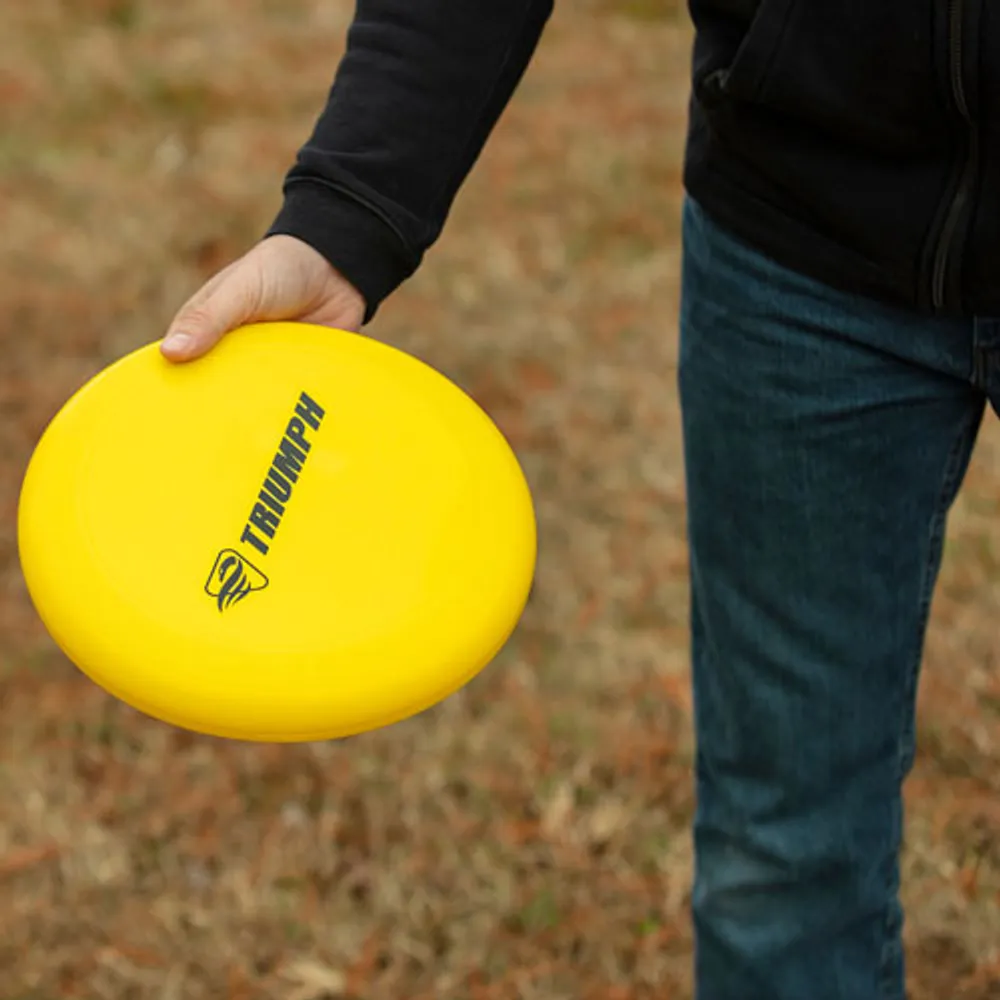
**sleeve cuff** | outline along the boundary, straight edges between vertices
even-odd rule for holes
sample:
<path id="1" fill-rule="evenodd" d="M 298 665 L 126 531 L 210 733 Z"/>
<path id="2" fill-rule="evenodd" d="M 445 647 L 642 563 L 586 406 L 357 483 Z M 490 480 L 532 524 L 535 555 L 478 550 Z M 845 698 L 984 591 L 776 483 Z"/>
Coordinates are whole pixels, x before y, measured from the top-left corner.
<path id="1" fill-rule="evenodd" d="M 415 272 L 421 256 L 408 248 L 401 237 L 376 209 L 370 207 L 351 193 L 337 189 L 325 183 L 302 179 L 288 183 L 285 188 L 283 206 L 263 238 L 275 235 L 290 235 L 305 242 L 318 252 L 359 291 L 366 303 L 365 324 L 372 319 L 383 300 Z"/>

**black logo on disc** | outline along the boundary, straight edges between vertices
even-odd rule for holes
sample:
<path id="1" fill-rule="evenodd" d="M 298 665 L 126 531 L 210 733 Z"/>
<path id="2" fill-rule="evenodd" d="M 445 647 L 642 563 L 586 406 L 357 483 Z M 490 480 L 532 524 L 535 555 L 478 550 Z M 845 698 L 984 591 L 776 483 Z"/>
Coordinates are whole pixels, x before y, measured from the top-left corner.
<path id="1" fill-rule="evenodd" d="M 266 576 L 236 551 L 232 549 L 224 549 L 219 554 L 205 587 L 206 592 L 215 599 L 220 613 L 245 598 L 248 594 L 267 588 L 268 580 Z"/>
<path id="2" fill-rule="evenodd" d="M 325 414 L 324 409 L 303 391 L 298 400 L 239 538 L 239 544 L 253 548 L 259 556 L 267 556 L 312 447 L 312 442 L 306 438 L 307 430 L 317 431 Z M 225 548 L 217 556 L 205 587 L 206 592 L 215 599 L 219 611 L 223 612 L 240 602 L 247 596 L 268 586 L 268 577 L 236 548 Z"/>

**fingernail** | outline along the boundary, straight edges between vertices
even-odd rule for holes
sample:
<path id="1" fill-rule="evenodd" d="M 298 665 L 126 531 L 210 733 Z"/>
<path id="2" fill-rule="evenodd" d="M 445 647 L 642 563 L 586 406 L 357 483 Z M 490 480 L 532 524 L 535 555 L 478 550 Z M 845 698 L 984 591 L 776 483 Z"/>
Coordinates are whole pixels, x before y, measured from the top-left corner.
<path id="1" fill-rule="evenodd" d="M 164 347 L 170 351 L 175 352 L 184 352 L 191 344 L 193 338 L 189 334 L 182 332 L 174 332 L 167 336 L 164 342 Z"/>

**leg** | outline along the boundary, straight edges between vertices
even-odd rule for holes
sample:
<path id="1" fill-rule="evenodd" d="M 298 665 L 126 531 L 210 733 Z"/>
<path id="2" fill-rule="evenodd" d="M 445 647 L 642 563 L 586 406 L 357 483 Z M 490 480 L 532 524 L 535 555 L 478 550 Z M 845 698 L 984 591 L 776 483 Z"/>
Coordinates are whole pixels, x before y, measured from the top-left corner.
<path id="1" fill-rule="evenodd" d="M 696 872 L 694 894 L 697 1000 L 902 1000 L 904 994 L 897 864 L 902 822 L 901 783 L 911 763 L 915 687 L 946 514 L 964 473 L 984 408 L 984 393 L 972 383 L 973 324 L 916 317 L 838 293 L 779 267 L 722 233 L 690 202 L 686 209 L 680 384 L 685 444 L 691 567 L 693 670 L 697 743 Z"/>

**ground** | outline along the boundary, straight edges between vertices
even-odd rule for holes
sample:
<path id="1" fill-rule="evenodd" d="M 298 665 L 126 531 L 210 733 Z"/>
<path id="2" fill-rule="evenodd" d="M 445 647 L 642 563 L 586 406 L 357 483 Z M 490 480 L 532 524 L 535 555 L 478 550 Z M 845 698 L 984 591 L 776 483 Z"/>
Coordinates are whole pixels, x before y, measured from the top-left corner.
<path id="1" fill-rule="evenodd" d="M 20 476 L 43 425 L 81 382 L 127 349 L 158 337 L 186 294 L 260 235 L 278 205 L 280 178 L 324 99 L 352 7 L 346 0 L 31 0 L 0 11 L 0 920 L 0 1000 L 259 1000 L 641 1000 L 690 997 L 691 936 L 686 907 L 690 873 L 691 737 L 687 676 L 684 514 L 675 377 L 681 146 L 686 113 L 689 23 L 669 0 L 567 0 L 423 269 L 382 310 L 369 332 L 426 358 L 474 394 L 518 449 L 536 498 L 542 540 L 537 585 L 519 630 L 497 661 L 456 697 L 404 725 L 343 742 L 274 749 L 185 735 L 114 702 L 58 654 L 31 610 L 17 564 L 14 524 Z M 1000 698 L 995 621 L 1000 592 L 1000 433 L 990 417 L 950 525 L 942 584 L 934 604 L 921 702 L 920 756 L 907 792 L 906 902 L 912 1000 L 1000 999 Z"/>

